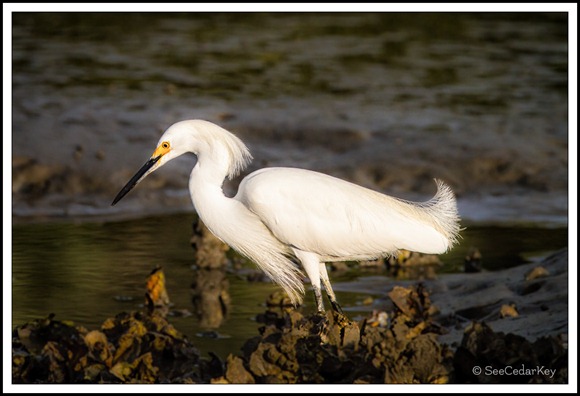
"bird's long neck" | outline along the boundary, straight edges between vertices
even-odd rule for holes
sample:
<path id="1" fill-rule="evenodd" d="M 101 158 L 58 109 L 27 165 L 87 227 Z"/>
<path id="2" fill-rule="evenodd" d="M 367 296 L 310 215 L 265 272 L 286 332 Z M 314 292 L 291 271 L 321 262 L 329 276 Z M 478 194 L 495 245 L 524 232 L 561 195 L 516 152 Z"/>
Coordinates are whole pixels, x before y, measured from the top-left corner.
<path id="1" fill-rule="evenodd" d="M 189 188 L 193 204 L 198 214 L 207 227 L 219 238 L 231 245 L 236 238 L 229 238 L 229 235 L 239 231 L 244 224 L 233 225 L 234 222 L 242 222 L 247 219 L 239 214 L 248 212 L 247 217 L 252 213 L 237 201 L 225 196 L 222 189 L 224 180 L 237 175 L 247 164 L 251 160 L 251 156 L 246 146 L 233 134 L 213 125 L 209 134 L 207 130 L 196 130 L 196 138 L 189 141 L 196 143 L 188 150 L 197 155 L 197 162 L 190 175 Z"/>
<path id="2" fill-rule="evenodd" d="M 271 232 L 255 213 L 251 211 L 239 200 L 225 196 L 222 189 L 223 177 L 221 180 L 203 168 L 204 164 L 198 161 L 190 176 L 189 187 L 193 204 L 201 220 L 214 235 L 259 266 L 269 277 L 281 285 L 286 291 L 294 303 L 300 303 L 303 290 L 300 272 L 287 257 L 290 253 L 290 248 L 275 238 Z"/>
<path id="3" fill-rule="evenodd" d="M 232 199 L 225 196 L 222 187 L 225 177 L 225 173 L 218 168 L 212 167 L 210 163 L 205 162 L 200 158 L 191 173 L 189 181 L 189 188 L 192 201 L 197 213 L 208 228 L 215 234 L 219 234 L 219 227 L 227 217 L 225 217 L 225 213 L 229 212 L 233 204 Z"/>
<path id="4" fill-rule="evenodd" d="M 211 189 L 213 187 L 218 188 L 221 192 L 221 186 L 228 175 L 229 163 L 229 157 L 226 149 L 218 145 L 207 149 L 199 153 L 194 152 L 197 157 L 197 162 L 190 176 L 190 189 L 193 182 L 198 189 L 207 188 Z"/>
<path id="5" fill-rule="evenodd" d="M 240 202 L 232 198 L 227 197 L 224 193 L 222 187 L 224 176 L 219 177 L 219 172 L 214 169 L 208 169 L 210 165 L 199 160 L 191 173 L 189 183 L 189 188 L 192 201 L 196 211 L 203 222 L 213 234 L 223 241 L 237 250 L 241 249 L 238 236 L 240 232 L 249 232 L 257 227 L 264 227 L 260 220 Z"/>

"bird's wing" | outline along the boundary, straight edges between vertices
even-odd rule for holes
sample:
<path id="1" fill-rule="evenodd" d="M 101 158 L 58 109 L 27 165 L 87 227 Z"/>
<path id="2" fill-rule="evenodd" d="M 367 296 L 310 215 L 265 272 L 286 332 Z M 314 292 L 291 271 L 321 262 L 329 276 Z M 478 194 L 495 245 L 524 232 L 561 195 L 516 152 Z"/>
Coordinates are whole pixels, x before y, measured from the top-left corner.
<path id="1" fill-rule="evenodd" d="M 435 228 L 421 211 L 421 206 L 411 204 L 318 172 L 292 168 L 266 168 L 248 175 L 242 182 L 235 198 L 245 205 L 260 218 L 279 240 L 298 249 L 316 253 L 327 260 L 338 259 L 353 260 L 383 256 L 401 249 L 430 253 L 443 253 L 448 247 L 448 239 Z"/>

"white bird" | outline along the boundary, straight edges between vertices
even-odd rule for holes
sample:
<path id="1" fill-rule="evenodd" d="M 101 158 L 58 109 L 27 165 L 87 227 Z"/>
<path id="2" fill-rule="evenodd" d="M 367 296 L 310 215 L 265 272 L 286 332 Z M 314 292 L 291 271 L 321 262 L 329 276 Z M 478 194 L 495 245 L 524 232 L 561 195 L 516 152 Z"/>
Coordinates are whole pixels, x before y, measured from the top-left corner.
<path id="1" fill-rule="evenodd" d="M 436 179 L 437 193 L 429 202 L 417 203 L 398 199 L 328 175 L 304 169 L 277 167 L 260 169 L 246 176 L 240 184 L 237 194 L 232 198 L 225 196 L 221 187 L 226 177 L 235 178 L 253 158 L 244 143 L 232 133 L 212 123 L 201 120 L 187 120 L 173 124 L 164 133 L 151 157 L 119 193 L 113 201 L 113 206 L 145 177 L 171 160 L 185 153 L 194 153 L 198 158 L 190 176 L 189 189 L 193 204 L 200 218 L 213 234 L 253 262 L 286 291 L 294 305 L 301 303 L 304 292 L 302 273 L 292 258 L 299 259 L 312 285 L 318 310 L 325 311 L 320 287 L 322 282 L 333 309 L 341 311 L 330 283 L 325 263 L 335 261 L 357 261 L 389 256 L 401 249 L 433 254 L 444 253 L 458 241 L 459 219 L 454 194 L 448 186 Z"/>

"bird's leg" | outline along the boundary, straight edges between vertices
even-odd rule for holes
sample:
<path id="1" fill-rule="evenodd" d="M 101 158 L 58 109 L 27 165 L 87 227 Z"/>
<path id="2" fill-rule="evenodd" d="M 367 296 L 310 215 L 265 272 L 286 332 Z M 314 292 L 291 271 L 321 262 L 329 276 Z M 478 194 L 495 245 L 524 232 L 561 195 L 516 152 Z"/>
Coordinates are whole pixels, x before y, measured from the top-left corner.
<path id="1" fill-rule="evenodd" d="M 317 286 L 313 284 L 313 289 L 315 296 L 317 307 L 318 312 L 324 312 L 325 310 L 320 285 Z"/>
<path id="2" fill-rule="evenodd" d="M 321 261 L 319 265 L 320 276 L 333 310 L 342 314 L 344 313 L 341 308 L 336 299 L 336 297 L 332 289 L 325 263 Z"/>
<path id="3" fill-rule="evenodd" d="M 319 269 L 320 261 L 317 254 L 306 252 L 297 249 L 293 249 L 296 256 L 300 261 L 306 272 L 309 278 L 312 285 L 316 300 L 317 308 L 320 313 L 325 311 L 321 292 L 320 273 Z"/>

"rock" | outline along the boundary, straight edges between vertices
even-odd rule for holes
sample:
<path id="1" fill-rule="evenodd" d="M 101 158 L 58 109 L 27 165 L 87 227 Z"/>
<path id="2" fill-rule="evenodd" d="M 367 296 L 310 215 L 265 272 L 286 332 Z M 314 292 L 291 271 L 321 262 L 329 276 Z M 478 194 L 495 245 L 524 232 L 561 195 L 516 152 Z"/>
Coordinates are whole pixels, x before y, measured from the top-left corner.
<path id="1" fill-rule="evenodd" d="M 161 267 L 156 267 L 146 279 L 146 305 L 149 311 L 152 312 L 156 310 L 164 317 L 169 311 L 170 302 L 165 283 L 166 285 L 165 275 Z"/>
<path id="2" fill-rule="evenodd" d="M 329 325 L 327 329 L 328 341 L 331 345 L 335 345 L 339 347 L 348 347 L 357 350 L 360 337 L 360 330 L 358 324 L 351 321 L 345 316 L 333 311 L 328 314 Z"/>
<path id="3" fill-rule="evenodd" d="M 213 235 L 199 218 L 193 223 L 193 233 L 190 242 L 194 250 L 195 262 L 197 267 L 205 269 L 214 269 L 225 268 L 227 262 L 226 253 L 229 249 L 229 246 Z"/>
<path id="4" fill-rule="evenodd" d="M 420 284 L 403 290 L 397 289 L 389 294 L 398 300 L 393 313 L 377 312 L 357 323 L 337 312 L 317 313 L 305 315 L 294 309 L 282 309 L 277 312 L 267 311 L 257 319 L 264 324 L 259 330 L 260 334 L 248 340 L 242 348 L 240 357 L 230 354 L 224 363 L 210 352 L 210 359 L 201 359 L 196 349 L 161 315 L 148 315 L 137 312 L 120 314 L 105 321 L 100 330 L 90 331 L 57 321 L 50 317 L 16 328 L 13 334 L 13 383 L 155 383 L 162 382 L 195 383 L 479 383 L 564 383 L 568 382 L 567 365 L 567 337 L 541 337 L 533 343 L 518 335 L 495 332 L 485 323 L 473 322 L 466 330 L 459 348 L 455 351 L 438 340 L 441 329 L 428 314 L 430 301 L 427 291 Z M 491 373 L 475 374 L 474 367 L 490 368 Z M 519 369 L 518 375 L 505 375 L 505 368 Z"/>
<path id="5" fill-rule="evenodd" d="M 385 327 L 388 325 L 389 317 L 388 312 L 373 310 L 371 317 L 367 319 L 366 324 L 375 327 L 379 326 L 380 327 Z"/>
<path id="6" fill-rule="evenodd" d="M 463 383 L 568 383 L 567 365 L 568 353 L 561 339 L 552 336 L 539 338 L 533 343 L 520 336 L 509 333 L 495 332 L 483 322 L 473 322 L 466 330 L 460 346 L 456 351 L 453 361 L 455 370 L 454 377 L 454 382 Z"/>
<path id="7" fill-rule="evenodd" d="M 516 308 L 515 304 L 505 304 L 501 306 L 500 311 L 500 316 L 501 318 L 510 317 L 515 317 L 519 316 L 519 314 Z"/>
<path id="8" fill-rule="evenodd" d="M 86 334 L 84 337 L 85 342 L 89 349 L 88 358 L 97 362 L 103 363 L 105 367 L 111 368 L 113 360 L 113 347 L 108 341 L 106 335 L 102 332 L 97 330 L 93 330 Z"/>
<path id="9" fill-rule="evenodd" d="M 306 316 L 295 310 L 285 310 L 280 313 L 269 311 L 267 315 L 261 316 L 259 321 L 266 324 L 260 330 L 261 336 L 249 340 L 243 348 L 242 362 L 256 383 L 382 383 L 386 381 L 394 383 L 434 383 L 447 382 L 449 377 L 450 358 L 447 354 L 448 349 L 437 342 L 435 330 L 427 316 L 429 300 L 425 289 L 420 286 L 405 291 L 398 289 L 393 295 L 405 309 L 396 311 L 390 325 L 387 319 L 389 314 L 377 312 L 361 322 L 354 322 L 338 312 L 317 313 Z M 226 370 L 238 370 L 232 365 L 240 365 L 239 361 L 226 362 Z"/>
<path id="10" fill-rule="evenodd" d="M 277 308 L 291 307 L 294 305 L 285 291 L 280 289 L 276 291 L 269 295 L 268 299 L 266 301 L 266 305 L 269 307 L 279 307 Z"/>
<path id="11" fill-rule="evenodd" d="M 387 269 L 391 275 L 397 279 L 411 279 L 415 280 L 436 279 L 436 270 L 443 265 L 443 264 L 437 255 L 423 254 L 415 252 L 411 252 L 406 250 L 400 250 L 398 254 L 390 257 L 385 261 Z"/>
<path id="12" fill-rule="evenodd" d="M 549 276 L 550 274 L 548 270 L 541 266 L 540 266 L 533 268 L 527 275 L 526 273 L 525 280 L 528 281 L 534 280 L 536 279 Z"/>
<path id="13" fill-rule="evenodd" d="M 255 383 L 252 375 L 248 371 L 245 367 L 243 361 L 240 357 L 229 355 L 226 362 L 227 369 L 226 372 L 225 377 L 228 383 L 239 384 L 251 384 Z"/>
<path id="14" fill-rule="evenodd" d="M 396 307 L 404 314 L 409 317 L 425 317 L 431 305 L 427 291 L 420 283 L 416 288 L 405 288 L 400 286 L 396 286 L 388 293 L 388 297 L 392 300 Z"/>
<path id="15" fill-rule="evenodd" d="M 50 317 L 28 323 L 15 329 L 13 345 L 13 383 L 82 383 L 87 381 L 97 383 L 140 382 L 148 383 L 190 379 L 196 382 L 201 382 L 203 377 L 203 364 L 196 349 L 160 315 L 149 316 L 139 313 L 124 313 L 108 319 L 103 324 L 101 330 L 88 331 L 83 328 L 67 325 Z"/>
<path id="16" fill-rule="evenodd" d="M 481 272 L 482 268 L 482 262 L 481 264 L 482 257 L 481 252 L 476 247 L 471 247 L 468 253 L 465 258 L 464 263 L 464 272 L 469 273 Z"/>

